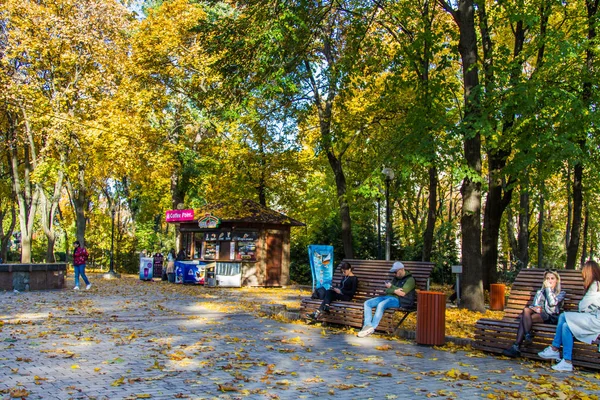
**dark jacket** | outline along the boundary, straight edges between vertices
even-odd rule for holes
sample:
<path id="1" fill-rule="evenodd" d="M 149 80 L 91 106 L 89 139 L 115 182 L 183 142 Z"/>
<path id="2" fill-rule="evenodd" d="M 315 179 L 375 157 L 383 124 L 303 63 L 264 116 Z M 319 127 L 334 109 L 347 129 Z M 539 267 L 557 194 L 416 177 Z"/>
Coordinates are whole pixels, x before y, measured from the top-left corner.
<path id="1" fill-rule="evenodd" d="M 355 276 L 344 276 L 341 280 L 338 287 L 341 291 L 343 295 L 349 298 L 346 300 L 351 300 L 355 293 L 357 289 L 358 283 L 358 278 Z"/>

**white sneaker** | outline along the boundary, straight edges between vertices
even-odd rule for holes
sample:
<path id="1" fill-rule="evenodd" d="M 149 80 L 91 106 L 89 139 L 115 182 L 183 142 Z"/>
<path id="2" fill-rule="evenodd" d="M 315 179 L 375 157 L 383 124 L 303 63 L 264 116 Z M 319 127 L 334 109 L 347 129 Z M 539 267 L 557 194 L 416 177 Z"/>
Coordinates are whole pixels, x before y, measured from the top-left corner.
<path id="1" fill-rule="evenodd" d="M 559 363 L 553 366 L 552 367 L 553 370 L 560 371 L 569 372 L 573 371 L 573 366 L 571 362 L 568 362 L 564 359 L 562 359 Z"/>
<path id="2" fill-rule="evenodd" d="M 365 337 L 375 332 L 375 330 L 373 327 L 369 326 L 370 327 L 365 327 L 356 335 L 361 338 L 364 337 Z"/>
<path id="3" fill-rule="evenodd" d="M 92 286 L 92 285 L 90 282 L 88 285 L 87 283 L 86 290 L 89 290 Z"/>
<path id="4" fill-rule="evenodd" d="M 76 286 L 72 289 L 75 290 L 79 290 L 79 286 Z"/>
<path id="5" fill-rule="evenodd" d="M 549 346 L 542 351 L 538 353 L 538 356 L 545 359 L 553 359 L 560 360 L 560 355 L 559 351 L 553 349 L 552 346 Z"/>

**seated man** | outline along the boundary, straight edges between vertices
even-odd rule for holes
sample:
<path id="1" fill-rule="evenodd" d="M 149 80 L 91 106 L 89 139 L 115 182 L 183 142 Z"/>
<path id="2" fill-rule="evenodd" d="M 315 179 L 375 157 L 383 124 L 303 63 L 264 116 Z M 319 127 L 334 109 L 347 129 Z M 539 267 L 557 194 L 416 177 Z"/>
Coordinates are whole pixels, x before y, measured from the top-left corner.
<path id="1" fill-rule="evenodd" d="M 401 262 L 396 261 L 390 270 L 391 273 L 394 273 L 394 277 L 391 282 L 385 282 L 386 289 L 385 295 L 367 300 L 364 304 L 364 321 L 362 330 L 358 333 L 357 337 L 365 337 L 373 333 L 377 327 L 383 316 L 384 312 L 387 308 L 393 308 L 397 307 L 410 308 L 414 307 L 415 298 L 416 294 L 415 289 L 416 283 L 414 278 L 410 272 L 406 270 Z M 376 307 L 374 317 L 372 314 L 372 307 Z"/>

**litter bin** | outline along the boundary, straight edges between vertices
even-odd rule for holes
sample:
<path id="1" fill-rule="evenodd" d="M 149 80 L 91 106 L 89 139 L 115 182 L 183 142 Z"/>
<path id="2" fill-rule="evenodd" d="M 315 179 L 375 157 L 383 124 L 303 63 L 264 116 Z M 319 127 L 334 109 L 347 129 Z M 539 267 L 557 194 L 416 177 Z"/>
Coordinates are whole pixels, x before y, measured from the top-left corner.
<path id="1" fill-rule="evenodd" d="M 215 267 L 211 267 L 207 267 L 206 270 L 206 286 L 211 287 L 215 287 L 216 285 Z"/>
<path id="2" fill-rule="evenodd" d="M 418 344 L 431 345 L 443 345 L 445 342 L 445 310 L 446 298 L 445 293 L 428 291 L 420 291 L 417 295 L 417 314 L 416 341 Z"/>
<path id="3" fill-rule="evenodd" d="M 495 311 L 504 311 L 505 293 L 505 284 L 490 284 L 490 296 L 489 309 Z"/>

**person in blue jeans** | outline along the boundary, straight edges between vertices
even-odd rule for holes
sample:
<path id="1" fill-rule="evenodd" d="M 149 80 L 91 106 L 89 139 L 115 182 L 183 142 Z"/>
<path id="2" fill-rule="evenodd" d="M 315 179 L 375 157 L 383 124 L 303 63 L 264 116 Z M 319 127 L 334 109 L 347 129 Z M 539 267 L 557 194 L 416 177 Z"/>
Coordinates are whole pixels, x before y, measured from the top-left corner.
<path id="1" fill-rule="evenodd" d="M 375 331 L 381 320 L 386 309 L 395 307 L 410 308 L 414 307 L 416 292 L 415 294 L 416 281 L 410 272 L 405 269 L 404 265 L 397 260 L 389 271 L 395 275 L 392 281 L 385 283 L 385 295 L 367 300 L 364 304 L 364 316 L 363 329 L 356 335 L 359 337 L 365 337 L 371 334 Z M 374 316 L 372 309 L 375 308 Z"/>
<path id="2" fill-rule="evenodd" d="M 86 285 L 86 289 L 89 290 L 92 286 L 90 282 L 85 274 L 85 268 L 87 260 L 89 255 L 86 249 L 82 247 L 79 241 L 75 241 L 74 244 L 73 263 L 75 279 L 75 285 L 74 290 L 79 290 L 79 280 L 80 274 Z"/>

